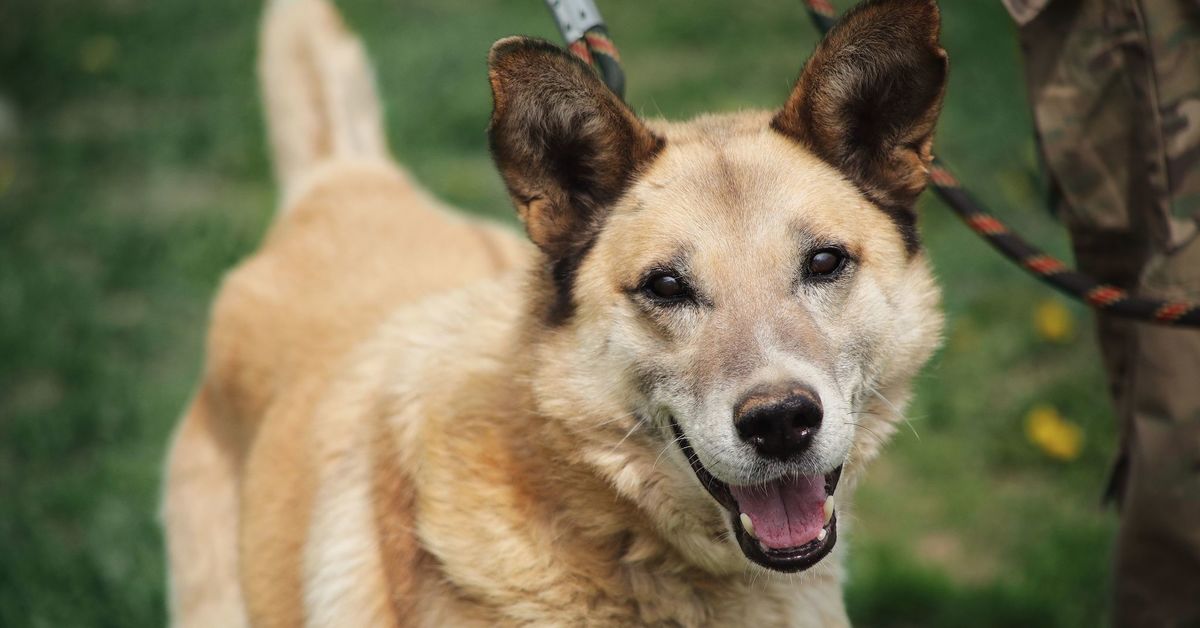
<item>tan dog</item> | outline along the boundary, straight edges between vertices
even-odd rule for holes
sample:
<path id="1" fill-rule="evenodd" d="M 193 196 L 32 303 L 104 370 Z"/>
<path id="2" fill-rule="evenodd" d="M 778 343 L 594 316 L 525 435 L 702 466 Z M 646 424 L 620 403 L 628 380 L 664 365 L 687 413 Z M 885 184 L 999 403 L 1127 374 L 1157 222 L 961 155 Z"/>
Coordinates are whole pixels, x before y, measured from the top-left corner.
<path id="1" fill-rule="evenodd" d="M 913 203 L 923 188 L 947 71 L 934 0 L 869 0 L 847 16 L 809 60 L 790 98 L 779 112 L 705 116 L 686 123 L 642 122 L 581 63 L 551 44 L 519 37 L 498 41 L 488 59 L 495 104 L 490 146 L 534 247 L 502 229 L 464 218 L 431 199 L 391 162 L 369 71 L 359 44 L 324 0 L 283 0 L 272 5 L 265 20 L 261 72 L 285 206 L 260 251 L 227 277 L 214 308 L 204 380 L 177 433 L 169 461 L 165 508 L 174 622 L 181 626 L 317 626 L 674 625 L 821 626 L 846 624 L 836 538 L 854 480 L 898 419 L 914 376 L 938 343 L 941 321 L 937 291 L 914 231 Z"/>

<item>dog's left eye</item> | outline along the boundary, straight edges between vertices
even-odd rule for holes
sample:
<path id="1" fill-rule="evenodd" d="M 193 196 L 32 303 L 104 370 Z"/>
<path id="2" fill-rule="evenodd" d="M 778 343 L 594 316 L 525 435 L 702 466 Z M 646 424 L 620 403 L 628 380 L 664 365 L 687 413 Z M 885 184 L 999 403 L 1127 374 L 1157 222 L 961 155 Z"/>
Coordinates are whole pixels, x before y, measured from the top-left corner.
<path id="1" fill-rule="evenodd" d="M 808 262 L 807 269 L 810 276 L 821 277 L 830 277 L 842 269 L 845 263 L 846 257 L 844 253 L 836 249 L 823 249 L 813 253 Z"/>
<path id="2" fill-rule="evenodd" d="M 676 301 L 687 298 L 691 292 L 682 278 L 670 273 L 662 272 L 650 276 L 644 284 L 644 290 L 652 296 L 663 301 Z"/>

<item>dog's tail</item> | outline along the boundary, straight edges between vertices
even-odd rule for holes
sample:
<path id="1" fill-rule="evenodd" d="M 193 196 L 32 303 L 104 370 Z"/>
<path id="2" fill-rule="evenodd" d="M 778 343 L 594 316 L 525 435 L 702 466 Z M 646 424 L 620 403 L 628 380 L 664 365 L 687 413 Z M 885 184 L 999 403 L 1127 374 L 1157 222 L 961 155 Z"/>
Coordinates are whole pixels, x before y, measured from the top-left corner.
<path id="1" fill-rule="evenodd" d="M 385 132 L 372 69 L 360 41 L 345 26 L 339 13 L 327 0 L 270 0 L 263 22 L 260 42 L 259 73 L 276 172 L 285 193 L 292 191 L 307 172 L 324 162 L 337 159 L 389 159 Z"/>

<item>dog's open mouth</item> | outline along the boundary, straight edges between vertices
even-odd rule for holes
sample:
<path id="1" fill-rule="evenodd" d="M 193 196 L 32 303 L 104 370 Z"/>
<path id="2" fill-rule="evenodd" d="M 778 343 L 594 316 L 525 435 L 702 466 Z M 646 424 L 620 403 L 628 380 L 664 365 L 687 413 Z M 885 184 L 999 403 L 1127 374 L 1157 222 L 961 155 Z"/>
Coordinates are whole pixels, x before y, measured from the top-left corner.
<path id="1" fill-rule="evenodd" d="M 842 467 L 822 476 L 783 477 L 763 485 L 751 486 L 731 486 L 715 478 L 700 462 L 682 429 L 672 417 L 671 425 L 681 449 L 701 483 L 717 502 L 728 511 L 738 544 L 747 558 L 764 567 L 781 572 L 798 572 L 808 569 L 828 555 L 835 545 L 837 537 L 834 492 L 840 479 Z"/>

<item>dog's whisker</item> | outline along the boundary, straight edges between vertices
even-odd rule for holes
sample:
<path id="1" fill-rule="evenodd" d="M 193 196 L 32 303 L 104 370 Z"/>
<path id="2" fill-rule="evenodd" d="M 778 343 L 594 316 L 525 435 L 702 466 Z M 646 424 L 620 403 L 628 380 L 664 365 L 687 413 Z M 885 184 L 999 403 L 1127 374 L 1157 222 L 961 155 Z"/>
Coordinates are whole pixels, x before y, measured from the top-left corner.
<path id="1" fill-rule="evenodd" d="M 899 408 L 876 388 L 871 386 L 866 389 L 879 399 L 891 409 L 895 416 L 905 423 L 912 432 L 919 442 L 920 436 L 912 423 Z"/>
<path id="2" fill-rule="evenodd" d="M 672 439 L 668 442 L 666 444 L 659 453 L 650 469 L 655 470 L 662 457 L 666 454 L 673 445 L 683 440 L 683 436 L 679 436 Z"/>
<path id="3" fill-rule="evenodd" d="M 872 394 L 882 401 L 886 405 L 898 416 L 903 415 L 902 411 L 876 388 L 872 386 L 867 388 L 868 392 Z"/>
<path id="4" fill-rule="evenodd" d="M 647 420 L 646 418 L 642 418 L 635 423 L 626 433 L 624 437 L 619 441 L 609 450 L 609 454 L 615 453 L 638 428 L 645 424 Z"/>
<path id="5" fill-rule="evenodd" d="M 597 428 L 601 428 L 608 425 L 619 422 L 628 418 L 629 418 L 629 415 L 620 415 L 606 420 L 589 426 L 589 427 L 593 429 Z"/>
<path id="6" fill-rule="evenodd" d="M 863 429 L 876 439 L 879 445 L 883 446 L 882 445 L 886 444 L 886 440 L 872 429 L 861 424 L 847 421 L 846 420 L 845 424 L 853 426 L 857 428 Z"/>

